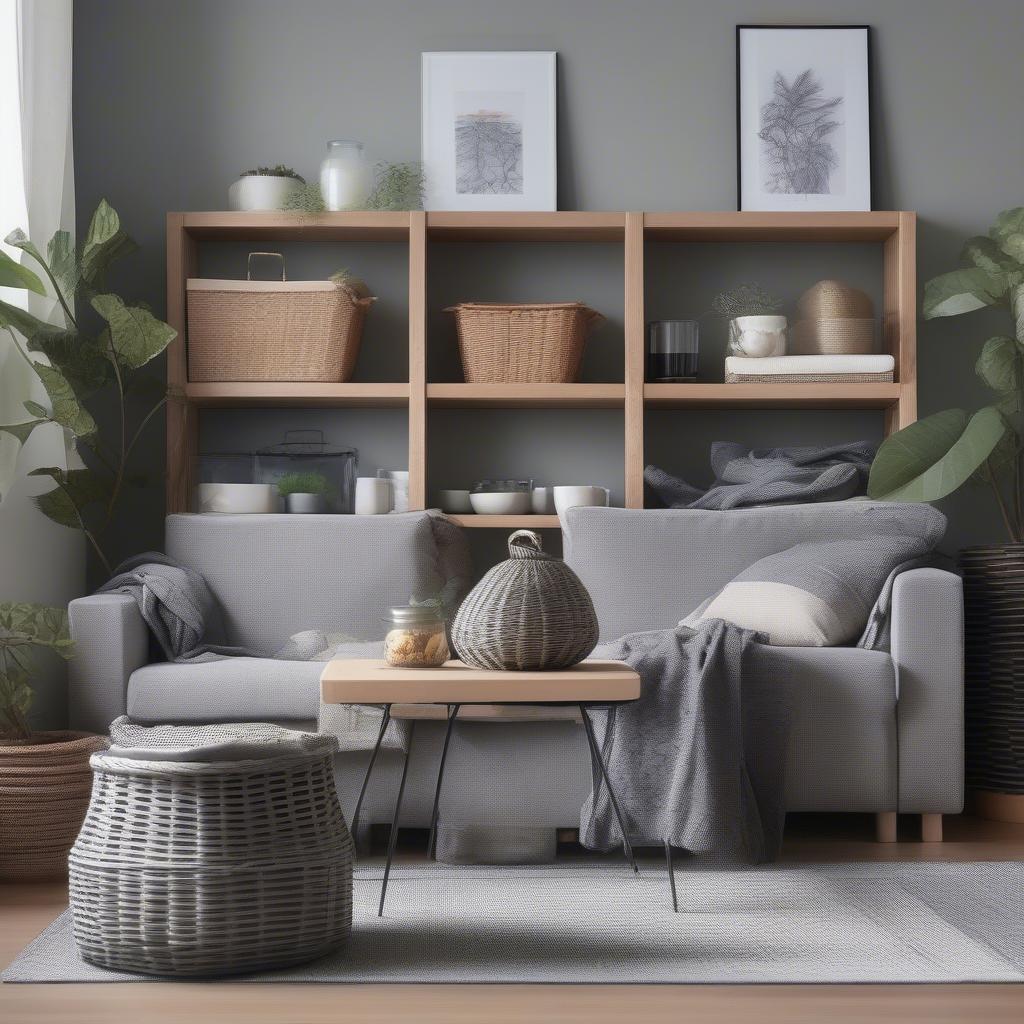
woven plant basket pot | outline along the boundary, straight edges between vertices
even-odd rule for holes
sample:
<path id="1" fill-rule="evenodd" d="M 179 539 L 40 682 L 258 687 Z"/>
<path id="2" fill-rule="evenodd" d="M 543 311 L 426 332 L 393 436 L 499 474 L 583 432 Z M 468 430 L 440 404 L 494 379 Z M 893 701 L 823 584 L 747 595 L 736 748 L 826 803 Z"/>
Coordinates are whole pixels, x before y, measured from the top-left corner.
<path id="1" fill-rule="evenodd" d="M 190 382 L 258 381 L 345 382 L 352 378 L 367 312 L 373 301 L 360 281 L 252 281 L 189 279 L 187 283 L 188 313 L 188 373 Z"/>
<path id="2" fill-rule="evenodd" d="M 520 529 L 510 536 L 508 544 L 511 558 L 491 568 L 469 594 L 458 611 L 451 630 L 451 642 L 461 661 L 484 670 L 554 670 L 568 668 L 586 659 L 598 642 L 598 621 L 590 595 L 576 574 L 560 559 L 543 552 L 538 534 Z"/>
<path id="3" fill-rule="evenodd" d="M 575 303 L 530 304 L 464 303 L 446 309 L 455 315 L 465 381 L 469 383 L 571 383 L 578 379 L 586 340 L 591 328 L 604 318 L 584 304 Z"/>
<path id="4" fill-rule="evenodd" d="M 69 851 L 86 815 L 92 779 L 89 757 L 108 745 L 105 738 L 87 733 L 60 731 L 35 733 L 31 741 L 4 740 L 0 750 L 0 880 L 13 881 L 66 877 Z"/>
<path id="5" fill-rule="evenodd" d="M 70 902 L 75 940 L 84 959 L 105 968 L 156 975 L 205 976 L 234 974 L 294 965 L 323 955 L 344 943 L 351 931 L 353 845 L 336 796 L 330 753 L 275 753 L 255 760 L 214 762 L 150 761 L 97 753 L 92 760 L 95 777 L 89 812 L 70 856 Z"/>
<path id="6" fill-rule="evenodd" d="M 973 790 L 1019 796 L 1024 808 L 1024 545 L 967 548 L 959 554 L 964 586 L 965 618 L 965 750 L 967 785 Z"/>

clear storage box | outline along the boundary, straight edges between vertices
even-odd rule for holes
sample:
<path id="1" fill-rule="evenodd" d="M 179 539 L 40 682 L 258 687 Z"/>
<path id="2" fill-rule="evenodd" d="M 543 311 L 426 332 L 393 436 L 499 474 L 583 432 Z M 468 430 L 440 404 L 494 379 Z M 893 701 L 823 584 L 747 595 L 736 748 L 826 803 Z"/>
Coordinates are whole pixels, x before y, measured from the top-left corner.
<path id="1" fill-rule="evenodd" d="M 274 485 L 281 498 L 281 511 L 350 514 L 354 512 L 354 493 L 358 457 L 356 449 L 326 443 L 322 430 L 297 430 L 287 432 L 282 443 L 258 450 L 255 456 L 254 482 Z"/>

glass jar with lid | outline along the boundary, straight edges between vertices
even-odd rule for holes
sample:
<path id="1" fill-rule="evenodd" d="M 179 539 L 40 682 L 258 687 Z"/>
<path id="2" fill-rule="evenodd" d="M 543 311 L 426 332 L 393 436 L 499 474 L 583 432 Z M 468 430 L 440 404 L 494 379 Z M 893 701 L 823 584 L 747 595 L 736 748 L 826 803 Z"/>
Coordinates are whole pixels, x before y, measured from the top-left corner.
<path id="1" fill-rule="evenodd" d="M 388 664 L 397 667 L 440 667 L 450 658 L 446 632 L 446 623 L 442 608 L 431 605 L 409 605 L 391 608 L 388 615 L 389 629 L 385 638 L 385 659 Z"/>
<path id="2" fill-rule="evenodd" d="M 372 176 L 362 143 L 354 140 L 340 139 L 327 142 L 327 155 L 321 164 L 320 183 L 326 210 L 333 211 L 362 208 L 371 190 Z"/>

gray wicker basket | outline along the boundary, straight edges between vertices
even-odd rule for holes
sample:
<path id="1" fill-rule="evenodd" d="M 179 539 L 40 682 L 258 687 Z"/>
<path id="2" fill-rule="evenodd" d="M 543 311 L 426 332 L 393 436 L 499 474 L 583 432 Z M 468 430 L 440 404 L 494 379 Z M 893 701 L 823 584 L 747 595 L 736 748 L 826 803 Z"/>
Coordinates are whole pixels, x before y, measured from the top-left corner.
<path id="1" fill-rule="evenodd" d="M 560 559 L 542 551 L 540 537 L 531 531 L 518 529 L 507 541 L 511 558 L 491 568 L 463 602 L 453 624 L 450 638 L 460 660 L 479 668 L 495 670 L 551 670 L 568 668 L 584 660 L 597 645 L 598 619 L 589 593 L 574 572 Z"/>
<path id="2" fill-rule="evenodd" d="M 195 976 L 233 974 L 293 965 L 324 955 L 344 942 L 351 931 L 353 846 L 336 795 L 330 752 L 269 752 L 265 758 L 235 761 L 140 760 L 106 753 L 93 755 L 94 783 L 88 815 L 70 855 L 70 901 L 74 936 L 83 958 L 104 968 L 158 975 Z"/>

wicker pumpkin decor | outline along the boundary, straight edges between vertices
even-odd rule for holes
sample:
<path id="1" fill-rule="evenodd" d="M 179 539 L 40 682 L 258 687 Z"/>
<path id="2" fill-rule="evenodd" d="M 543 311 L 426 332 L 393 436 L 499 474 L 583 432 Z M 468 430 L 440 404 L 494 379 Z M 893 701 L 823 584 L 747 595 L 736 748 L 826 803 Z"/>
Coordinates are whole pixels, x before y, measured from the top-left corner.
<path id="1" fill-rule="evenodd" d="M 491 568 L 463 601 L 451 630 L 452 644 L 458 657 L 467 664 L 490 670 L 554 670 L 568 668 L 586 659 L 598 642 L 598 621 L 590 595 L 578 577 L 562 560 L 543 552 L 540 537 L 530 530 L 516 530 L 508 539 L 511 558 Z"/>

